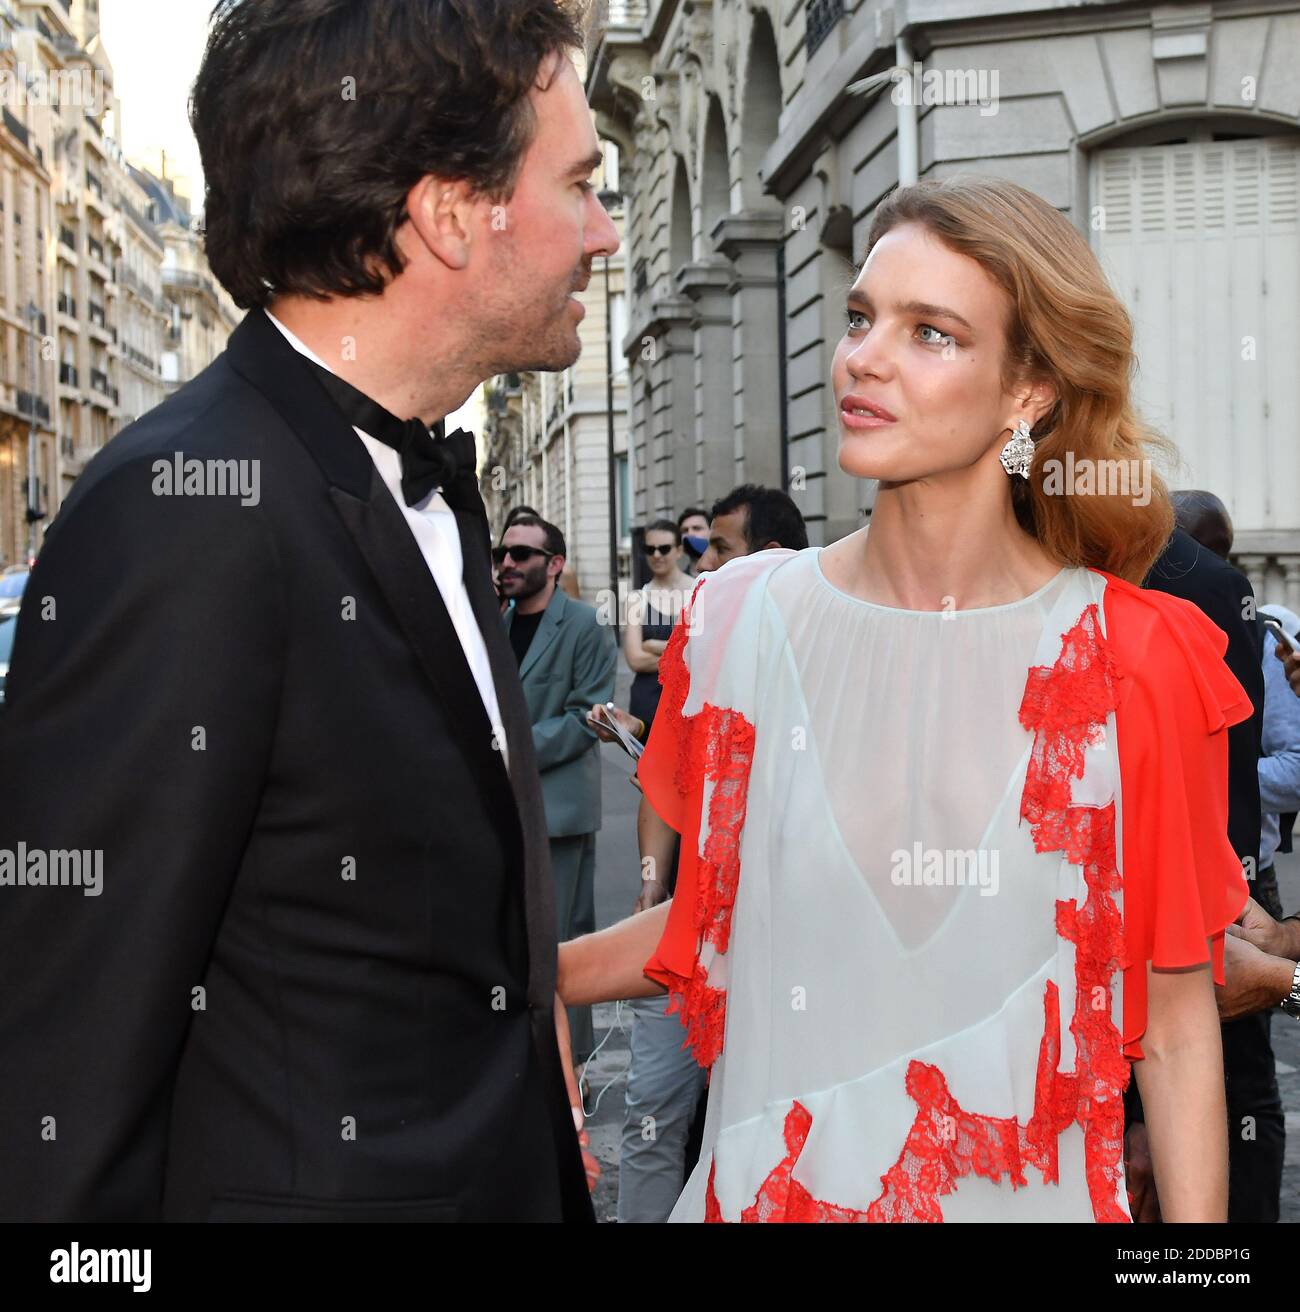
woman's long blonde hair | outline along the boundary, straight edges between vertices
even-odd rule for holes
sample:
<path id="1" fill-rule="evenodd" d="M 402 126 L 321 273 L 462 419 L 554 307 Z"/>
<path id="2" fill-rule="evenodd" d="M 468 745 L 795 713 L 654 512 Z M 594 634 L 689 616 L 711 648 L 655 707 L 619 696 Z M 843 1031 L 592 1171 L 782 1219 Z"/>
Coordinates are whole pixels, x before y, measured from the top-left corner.
<path id="1" fill-rule="evenodd" d="M 1029 479 L 1011 478 L 1013 503 L 1019 522 L 1061 564 L 1099 568 L 1139 584 L 1173 531 L 1174 516 L 1166 484 L 1154 471 L 1154 457 L 1172 458 L 1172 444 L 1144 427 L 1134 413 L 1130 392 L 1135 363 L 1130 316 L 1109 285 L 1088 243 L 1067 219 L 1043 199 L 1009 181 L 988 177 L 952 177 L 899 187 L 879 205 L 869 233 L 866 256 L 886 232 L 907 222 L 921 225 L 951 249 L 976 261 L 1011 298 L 1003 386 L 1045 380 L 1055 387 L 1058 401 L 1032 430 L 1036 448 Z M 1137 462 L 1126 467 L 1148 477 L 1149 502 L 1135 505 L 1131 496 L 1099 490 L 1086 495 L 1058 495 L 1044 489 L 1045 469 L 1053 458 L 1063 464 L 1069 451 L 1075 460 Z M 1118 466 L 1093 463 L 1093 471 L 1116 470 Z"/>

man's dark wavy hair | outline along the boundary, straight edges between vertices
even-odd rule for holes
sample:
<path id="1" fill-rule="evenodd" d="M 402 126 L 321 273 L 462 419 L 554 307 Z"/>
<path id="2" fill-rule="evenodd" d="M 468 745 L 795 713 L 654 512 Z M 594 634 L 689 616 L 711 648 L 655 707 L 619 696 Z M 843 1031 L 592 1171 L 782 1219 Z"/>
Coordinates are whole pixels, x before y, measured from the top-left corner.
<path id="1" fill-rule="evenodd" d="M 791 497 L 783 491 L 750 483 L 741 485 L 713 504 L 710 518 L 746 509 L 744 533 L 750 552 L 762 550 L 771 541 L 784 548 L 802 550 L 809 546 L 804 518 Z"/>
<path id="2" fill-rule="evenodd" d="M 377 294 L 403 267 L 393 236 L 406 217 L 405 200 L 410 188 L 424 175 L 469 183 L 492 201 L 508 199 L 536 125 L 528 95 L 548 54 L 582 48 L 581 7 L 575 0 L 218 0 L 201 69 L 192 91 L 189 117 L 199 145 L 206 184 L 205 221 L 207 255 L 214 273 L 242 308 L 264 304 L 278 293 L 314 296 Z"/>

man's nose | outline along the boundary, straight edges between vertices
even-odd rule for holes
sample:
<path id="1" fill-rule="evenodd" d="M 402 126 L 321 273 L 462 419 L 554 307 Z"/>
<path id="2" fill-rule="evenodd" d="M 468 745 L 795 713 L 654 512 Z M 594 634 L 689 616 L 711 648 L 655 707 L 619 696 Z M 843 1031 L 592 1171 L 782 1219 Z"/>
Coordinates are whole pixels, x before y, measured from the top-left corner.
<path id="1" fill-rule="evenodd" d="M 621 245 L 617 228 L 612 217 L 596 193 L 591 192 L 591 202 L 597 211 L 587 229 L 587 250 L 590 256 L 600 255 L 611 256 L 617 253 Z"/>

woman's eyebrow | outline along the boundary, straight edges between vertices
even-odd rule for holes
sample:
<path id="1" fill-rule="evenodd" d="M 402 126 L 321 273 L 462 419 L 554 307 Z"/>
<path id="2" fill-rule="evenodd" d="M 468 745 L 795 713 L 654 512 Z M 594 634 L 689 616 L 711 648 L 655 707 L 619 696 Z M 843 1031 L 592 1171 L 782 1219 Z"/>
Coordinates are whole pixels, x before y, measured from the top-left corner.
<path id="1" fill-rule="evenodd" d="M 949 308 L 919 301 L 909 301 L 898 307 L 901 312 L 929 317 L 947 318 L 961 325 L 969 331 L 973 331 L 972 325 L 959 313 Z"/>
<path id="2" fill-rule="evenodd" d="M 973 332 L 973 327 L 965 317 L 950 308 L 919 301 L 908 301 L 897 306 L 898 312 L 933 318 L 946 318 L 962 326 L 967 330 Z M 874 308 L 869 296 L 856 288 L 850 290 L 847 296 L 847 303 L 870 311 Z"/>

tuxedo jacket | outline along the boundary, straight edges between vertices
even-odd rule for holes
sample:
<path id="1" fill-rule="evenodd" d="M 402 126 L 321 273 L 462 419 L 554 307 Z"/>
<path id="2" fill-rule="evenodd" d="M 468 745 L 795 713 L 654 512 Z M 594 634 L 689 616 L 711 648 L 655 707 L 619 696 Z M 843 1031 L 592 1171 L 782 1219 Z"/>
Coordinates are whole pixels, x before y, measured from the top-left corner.
<path id="1" fill-rule="evenodd" d="M 1228 729 L 1229 759 L 1228 829 L 1230 841 L 1245 869 L 1253 869 L 1259 858 L 1261 816 L 1257 761 L 1261 753 L 1264 694 L 1262 621 L 1256 613 L 1253 589 L 1245 575 L 1180 529 L 1176 529 L 1144 581 L 1145 587 L 1184 598 L 1199 607 L 1226 635 L 1228 642 L 1224 660 L 1253 703 L 1254 715 Z"/>
<path id="2" fill-rule="evenodd" d="M 466 585 L 490 658 L 508 746 L 508 770 L 446 607 L 412 534 L 363 445 L 287 340 L 255 309 L 204 373 L 110 442 L 81 475 L 46 538 L 20 616 L 0 734 L 0 850 L 77 851 L 103 863 L 101 884 L 0 886 L 0 1218 L 55 1220 L 592 1220 L 554 1033 L 555 929 L 546 828 L 527 710 L 491 583 L 486 519 L 474 484 L 458 517 Z"/>
<path id="3" fill-rule="evenodd" d="M 595 607 L 570 597 L 556 586 L 518 669 L 532 722 L 534 748 L 540 772 L 548 832 L 551 837 L 591 834 L 601 827 L 601 768 L 598 737 L 584 722 L 593 705 L 613 699 L 617 665 L 617 645 L 611 625 L 602 625 Z M 503 619 L 509 634 L 516 612 L 512 606 Z"/>

